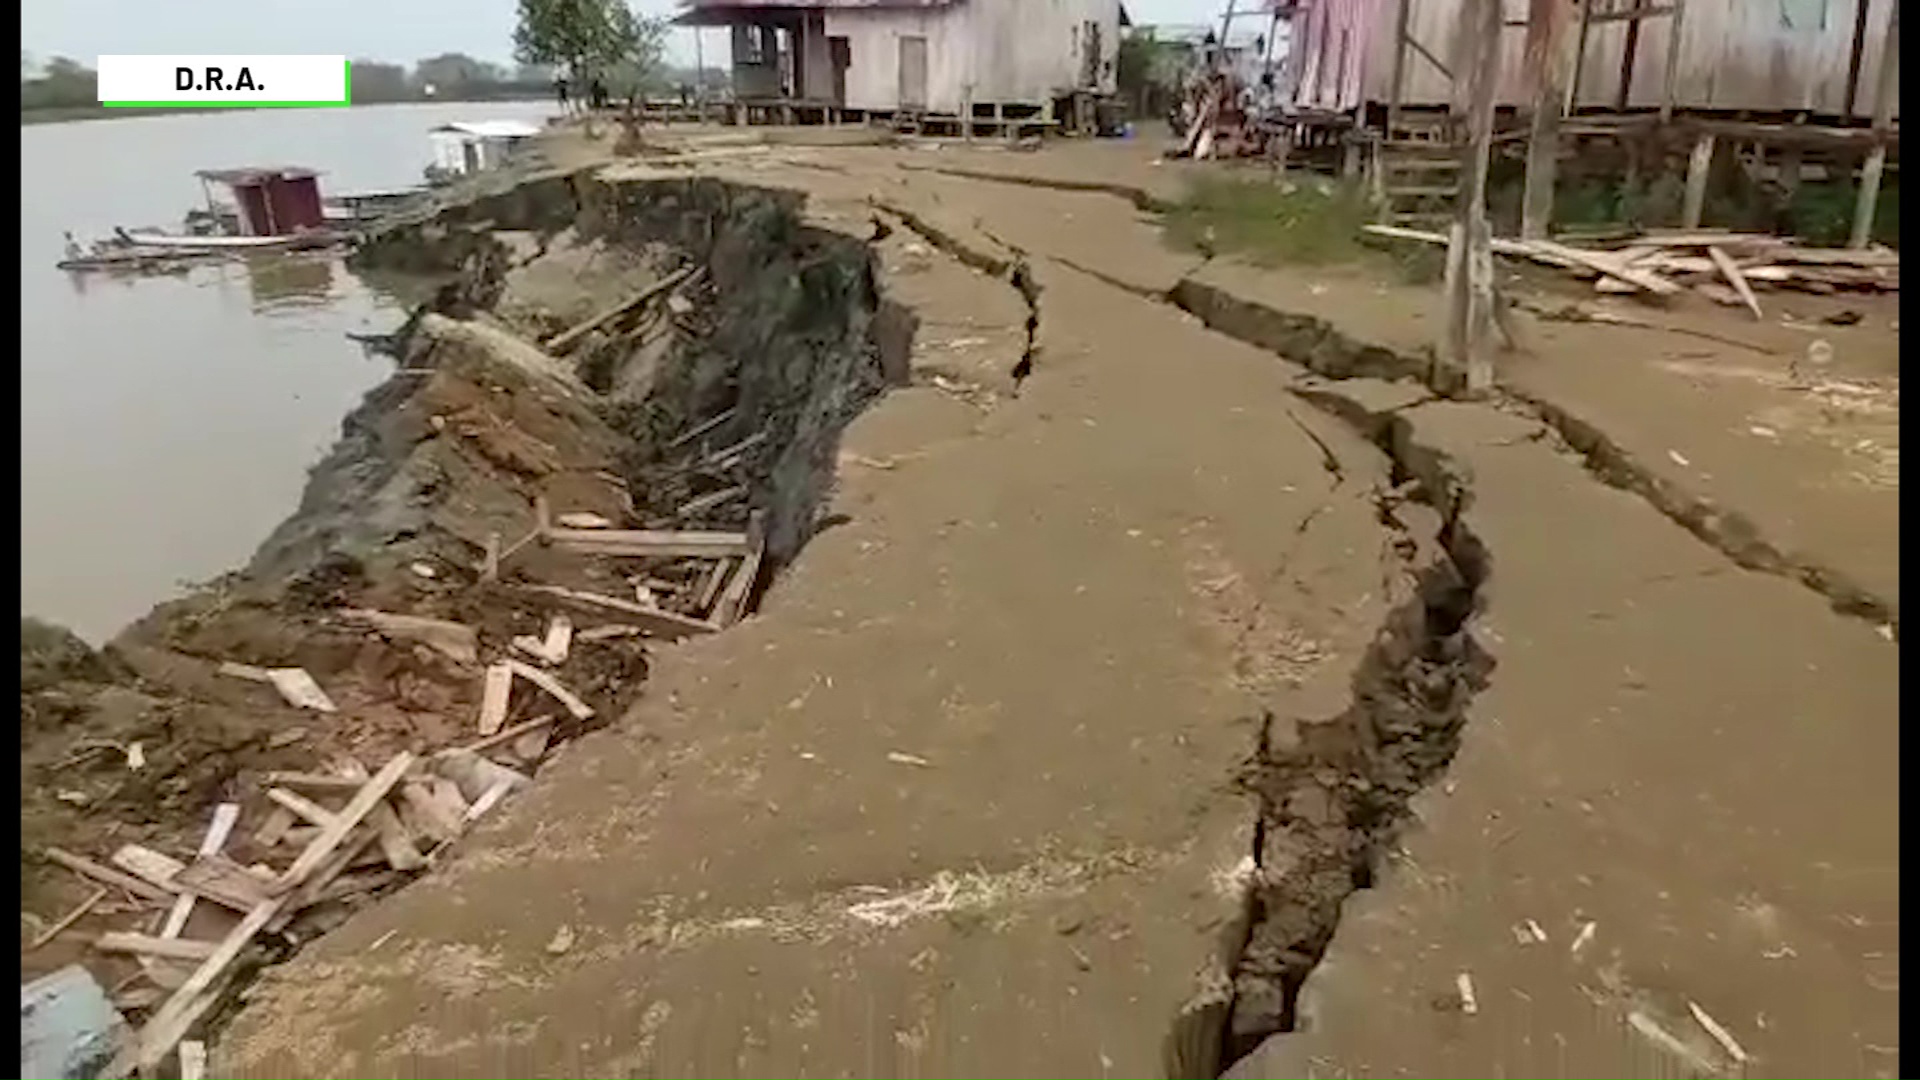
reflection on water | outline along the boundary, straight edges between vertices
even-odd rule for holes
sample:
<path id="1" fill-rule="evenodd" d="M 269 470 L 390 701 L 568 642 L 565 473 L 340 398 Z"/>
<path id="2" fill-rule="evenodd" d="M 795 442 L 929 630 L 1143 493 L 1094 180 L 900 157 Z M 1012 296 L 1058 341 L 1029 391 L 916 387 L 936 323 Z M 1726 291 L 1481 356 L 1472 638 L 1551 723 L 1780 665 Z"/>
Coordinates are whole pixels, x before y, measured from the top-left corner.
<path id="1" fill-rule="evenodd" d="M 86 240 L 120 225 L 176 220 L 199 199 L 195 170 L 265 161 L 319 167 L 329 193 L 413 184 L 430 155 L 425 132 L 444 121 L 542 116 L 545 106 L 487 104 L 190 114 L 22 127 L 22 610 L 67 624 L 92 641 L 102 640 L 187 582 L 235 569 L 296 505 L 309 468 L 335 439 L 343 416 L 390 371 L 390 363 L 369 356 L 345 334 L 390 331 L 402 316 L 399 299 L 356 278 L 335 255 L 302 255 L 200 264 L 163 276 L 73 275 L 56 269 L 67 229 Z"/>

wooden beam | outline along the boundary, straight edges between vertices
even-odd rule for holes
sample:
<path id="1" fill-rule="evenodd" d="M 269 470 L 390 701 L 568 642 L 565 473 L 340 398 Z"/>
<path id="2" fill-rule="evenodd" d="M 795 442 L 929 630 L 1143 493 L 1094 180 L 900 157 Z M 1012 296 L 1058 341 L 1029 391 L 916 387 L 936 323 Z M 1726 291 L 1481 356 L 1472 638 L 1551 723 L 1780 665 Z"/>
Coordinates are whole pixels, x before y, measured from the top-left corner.
<path id="1" fill-rule="evenodd" d="M 1461 5 L 1457 35 L 1466 86 L 1468 144 L 1465 151 L 1463 191 L 1457 205 L 1449 249 L 1447 284 L 1445 359 L 1458 371 L 1464 371 L 1467 393 L 1473 397 L 1491 390 L 1493 379 L 1491 348 L 1495 325 L 1491 231 L 1485 207 L 1495 106 L 1500 64 L 1501 9 L 1497 2 L 1482 0 Z"/>
<path id="2" fill-rule="evenodd" d="M 1863 168 L 1853 224 L 1848 244 L 1851 249 L 1864 249 L 1870 241 L 1885 164 L 1893 101 L 1892 86 L 1898 63 L 1898 0 L 1890 0 L 1887 28 L 1883 36 L 1881 64 L 1876 77 L 1873 120 L 1875 142 Z"/>
<path id="3" fill-rule="evenodd" d="M 1559 151 L 1559 125 L 1564 106 L 1569 46 L 1571 42 L 1570 9 L 1568 0 L 1530 0 L 1525 54 L 1528 76 L 1534 89 L 1520 233 L 1522 239 L 1544 239 L 1550 233 Z"/>
<path id="4" fill-rule="evenodd" d="M 1846 119 L 1854 118 L 1858 95 L 1858 86 L 1864 55 L 1870 4 L 1870 0 L 1856 0 L 1854 23 L 1850 45 L 1849 60 L 1841 114 Z"/>
<path id="5" fill-rule="evenodd" d="M 1454 73 L 1434 53 L 1429 50 L 1414 36 L 1408 34 L 1404 39 L 1406 44 L 1437 69 L 1451 81 L 1458 81 Z"/>
<path id="6" fill-rule="evenodd" d="M 542 350 L 556 355 L 565 351 L 587 334 L 654 298 L 675 288 L 692 277 L 702 268 L 692 265 L 680 269 L 653 283 L 630 297 L 575 326 L 552 336 L 543 343 Z"/>
<path id="7" fill-rule="evenodd" d="M 1676 101 L 1683 45 L 1684 17 L 1685 0 L 1675 0 L 1672 10 L 1672 20 L 1669 27 L 1665 70 L 1662 89 L 1660 119 L 1663 124 L 1671 120 Z"/>
<path id="8" fill-rule="evenodd" d="M 1593 16 L 1592 8 L 1593 0 L 1579 0 L 1580 10 L 1573 69 L 1568 86 L 1564 113 L 1570 115 L 1577 110 L 1580 83 L 1583 76 L 1587 49 Z"/>
<path id="9" fill-rule="evenodd" d="M 1700 226 L 1704 209 L 1704 203 L 1714 155 L 1716 139 L 1712 133 L 1703 133 L 1697 138 L 1690 157 L 1683 204 L 1682 228 L 1695 229 Z"/>
<path id="10" fill-rule="evenodd" d="M 746 554 L 748 549 L 747 537 L 741 533 L 710 531 L 674 531 L 550 528 L 545 533 L 546 539 L 569 550 L 581 553 L 633 557 L 738 557 Z"/>
<path id="11" fill-rule="evenodd" d="M 1612 21 L 1623 17 L 1627 19 L 1628 26 L 1623 51 L 1618 85 L 1616 91 L 1615 110 L 1624 113 L 1630 105 L 1630 94 L 1639 48 L 1642 23 L 1636 8 L 1625 12 L 1608 13 L 1597 17 L 1595 21 Z"/>
<path id="12" fill-rule="evenodd" d="M 1394 20 L 1394 50 L 1392 55 L 1387 116 L 1387 132 L 1390 138 L 1392 132 L 1397 129 L 1405 84 L 1405 65 L 1408 40 L 1408 26 L 1411 0 L 1396 0 Z"/>

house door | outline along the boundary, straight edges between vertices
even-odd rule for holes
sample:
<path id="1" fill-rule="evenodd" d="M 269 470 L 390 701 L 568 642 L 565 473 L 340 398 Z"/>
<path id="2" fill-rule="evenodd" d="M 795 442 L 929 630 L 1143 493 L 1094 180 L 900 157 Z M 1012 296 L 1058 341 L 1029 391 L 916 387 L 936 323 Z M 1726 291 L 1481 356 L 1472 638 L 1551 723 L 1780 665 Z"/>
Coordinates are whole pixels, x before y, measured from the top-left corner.
<path id="1" fill-rule="evenodd" d="M 902 36 L 899 40 L 899 108 L 909 110 L 926 109 L 928 97 L 928 44 L 925 36 Z"/>
<path id="2" fill-rule="evenodd" d="M 845 107 L 847 74 L 850 64 L 850 41 L 848 37 L 838 36 L 828 38 L 829 43 L 830 63 L 832 70 L 832 88 L 834 104 Z"/>

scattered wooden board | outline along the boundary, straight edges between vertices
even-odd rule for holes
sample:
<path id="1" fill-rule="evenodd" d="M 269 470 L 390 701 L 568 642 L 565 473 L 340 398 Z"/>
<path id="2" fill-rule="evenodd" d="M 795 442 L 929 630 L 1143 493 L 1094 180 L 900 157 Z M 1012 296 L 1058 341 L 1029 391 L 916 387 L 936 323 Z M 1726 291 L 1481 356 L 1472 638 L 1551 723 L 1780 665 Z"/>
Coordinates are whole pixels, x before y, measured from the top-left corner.
<path id="1" fill-rule="evenodd" d="M 180 1066 L 180 1080 L 204 1080 L 208 1061 L 207 1049 L 204 1043 L 196 1040 L 188 1040 L 180 1043 L 178 1051 Z"/>
<path id="2" fill-rule="evenodd" d="M 269 684 L 272 680 L 271 672 L 265 668 L 228 661 L 220 664 L 217 669 L 218 673 L 227 676 Z"/>
<path id="3" fill-rule="evenodd" d="M 286 809 L 298 817 L 323 828 L 333 823 L 337 819 L 334 812 L 306 798 L 284 788 L 275 787 L 267 790 L 266 797 L 278 805 Z"/>
<path id="4" fill-rule="evenodd" d="M 691 499 L 677 509 L 675 516 L 682 519 L 694 517 L 717 508 L 734 499 L 745 496 L 748 492 L 748 485 L 741 483 Z"/>
<path id="5" fill-rule="evenodd" d="M 108 932 L 100 935 L 93 943 L 95 949 L 105 952 L 134 953 L 173 959 L 202 961 L 212 956 L 216 948 L 215 943 L 174 938 L 166 938 L 126 932 Z"/>
<path id="6" fill-rule="evenodd" d="M 484 677 L 482 701 L 478 721 L 478 727 L 481 735 L 491 735 L 499 730 L 507 713 L 510 700 L 514 671 L 509 662 L 504 661 L 488 666 Z"/>
<path id="7" fill-rule="evenodd" d="M 621 557 L 666 558 L 690 557 L 713 558 L 745 555 L 748 547 L 748 538 L 740 533 L 713 531 L 621 530 L 588 530 L 554 527 L 547 531 L 546 538 L 555 545 L 576 553 Z"/>
<path id="8" fill-rule="evenodd" d="M 765 511 L 755 511 L 750 519 L 749 534 L 753 539 L 751 549 L 737 569 L 716 603 L 711 619 L 718 626 L 732 626 L 742 615 L 759 573 L 765 549 Z"/>
<path id="9" fill-rule="evenodd" d="M 512 674 L 523 678 L 537 686 L 561 704 L 574 718 L 582 720 L 590 719 L 594 714 L 594 710 L 570 691 L 552 675 L 519 661 L 510 659 L 502 662 L 508 666 Z M 484 734 L 493 734 L 499 729 L 497 724 L 494 730 Z"/>
<path id="10" fill-rule="evenodd" d="M 283 892 L 301 884 L 345 841 L 348 833 L 363 820 L 402 778 L 415 759 L 413 754 L 403 751 L 392 758 L 349 802 L 281 877 L 278 884 Z"/>
<path id="11" fill-rule="evenodd" d="M 347 608 L 338 613 L 344 618 L 369 625 L 377 632 L 387 637 L 426 644 L 462 664 L 472 664 L 478 662 L 478 636 L 475 628 L 446 620 L 367 609 Z"/>
<path id="12" fill-rule="evenodd" d="M 1669 296 L 1681 291 L 1680 286 L 1657 275 L 1628 266 L 1604 253 L 1586 251 L 1544 240 L 1527 241 L 1534 249 L 1563 260 L 1587 267 L 1607 276 L 1619 279 L 1656 295 Z"/>
<path id="13" fill-rule="evenodd" d="M 175 884 L 183 890 L 243 913 L 269 898 L 270 879 L 263 880 L 259 875 L 218 854 L 201 856 L 175 876 Z"/>
<path id="14" fill-rule="evenodd" d="M 573 635 L 572 622 L 564 615 L 556 615 L 550 622 L 544 638 L 535 638 L 529 635 L 517 635 L 511 641 L 512 646 L 547 665 L 554 666 L 564 663 L 569 653 Z"/>
<path id="15" fill-rule="evenodd" d="M 337 712 L 336 706 L 310 674 L 301 668 L 282 668 L 269 671 L 271 683 L 289 705 L 325 713 Z"/>
<path id="16" fill-rule="evenodd" d="M 424 780 L 410 780 L 401 788 L 401 796 L 411 811 L 420 830 L 438 843 L 447 843 L 460 836 L 468 806 L 451 783 L 437 778 Z"/>
<path id="17" fill-rule="evenodd" d="M 107 1077 L 154 1071 L 190 1029 L 218 1000 L 219 983 L 231 965 L 258 934 L 279 912 L 286 899 L 278 896 L 253 908 L 160 1008 L 153 1015 L 134 1041 L 111 1060 L 101 1074 Z"/>
<path id="18" fill-rule="evenodd" d="M 551 715 L 543 715 L 508 727 L 466 745 L 463 749 L 469 752 L 478 753 L 512 741 L 533 731 L 539 730 L 553 724 L 556 718 Z"/>
<path id="19" fill-rule="evenodd" d="M 171 893 L 175 876 L 186 866 L 180 860 L 137 844 L 126 844 L 117 849 L 109 858 L 113 864 L 156 887 Z"/>
<path id="20" fill-rule="evenodd" d="M 659 295 L 669 292 L 691 278 L 703 268 L 691 264 L 653 283 L 631 296 L 576 325 L 549 338 L 540 346 L 546 352 L 557 355 L 565 351 L 588 334 Z"/>
<path id="21" fill-rule="evenodd" d="M 169 902 L 173 899 L 170 890 L 156 886 L 136 876 L 105 866 L 85 857 L 50 846 L 44 853 L 48 859 L 74 872 L 100 883 L 123 889 L 141 898 L 159 902 Z"/>
<path id="22" fill-rule="evenodd" d="M 553 597 L 578 606 L 619 613 L 640 627 L 649 636 L 670 641 L 714 632 L 718 628 L 709 622 L 642 605 L 632 601 L 555 586 L 537 585 L 522 585 L 520 590 Z"/>
<path id="23" fill-rule="evenodd" d="M 198 850 L 198 856 L 204 858 L 218 854 L 224 847 L 238 819 L 240 808 L 236 803 L 222 803 L 217 806 Z M 196 894 L 190 890 L 183 889 L 179 894 L 162 928 L 161 936 L 167 938 L 178 937 L 190 917 L 196 901 Z"/>
<path id="24" fill-rule="evenodd" d="M 37 934 L 22 951 L 29 954 L 48 944 L 83 918 L 108 895 L 109 890 L 101 886 L 65 914 Z"/>
<path id="25" fill-rule="evenodd" d="M 1764 320 L 1762 309 L 1746 277 L 1732 259 L 1720 247 L 1710 245 L 1707 249 L 1708 256 L 1725 277 L 1756 320 Z"/>

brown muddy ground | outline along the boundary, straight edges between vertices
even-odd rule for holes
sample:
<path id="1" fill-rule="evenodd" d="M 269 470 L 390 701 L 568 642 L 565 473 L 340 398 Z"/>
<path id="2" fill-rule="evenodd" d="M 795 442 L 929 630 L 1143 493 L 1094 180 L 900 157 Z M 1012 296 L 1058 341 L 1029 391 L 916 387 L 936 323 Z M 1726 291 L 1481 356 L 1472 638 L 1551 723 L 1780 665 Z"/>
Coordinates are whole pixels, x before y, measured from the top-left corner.
<path id="1" fill-rule="evenodd" d="M 1177 191 L 1138 146 L 1082 145 L 1041 152 L 810 146 L 694 135 L 682 156 L 623 163 L 605 175 L 639 180 L 694 175 L 805 193 L 811 226 L 873 242 L 879 287 L 918 318 L 908 378 L 847 428 L 826 520 L 742 628 L 650 653 L 647 691 L 613 727 L 577 741 L 442 868 L 271 972 L 215 1051 L 234 1075 L 1195 1075 L 1233 1064 L 1233 1075 L 1895 1075 L 1897 983 L 1897 646 L 1887 640 L 1896 592 L 1897 380 L 1886 311 L 1834 338 L 1839 367 L 1809 388 L 1778 379 L 1798 328 L 1734 326 L 1722 311 L 1679 310 L 1660 318 L 1751 339 L 1774 356 L 1641 330 L 1530 322 L 1530 352 L 1502 366 L 1511 391 L 1495 404 L 1438 403 L 1424 386 L 1349 378 L 1420 373 L 1432 295 L 1334 270 L 1260 271 L 1167 250 L 1131 195 L 1009 184 L 954 170 Z M 1817 404 L 1839 382 L 1876 387 L 1875 411 Z M 1017 391 L 1009 371 L 1026 354 L 1036 370 Z M 588 160 L 597 149 L 556 145 L 556 160 Z M 1748 1062 L 1700 1023 L 1711 1015 Z"/>

